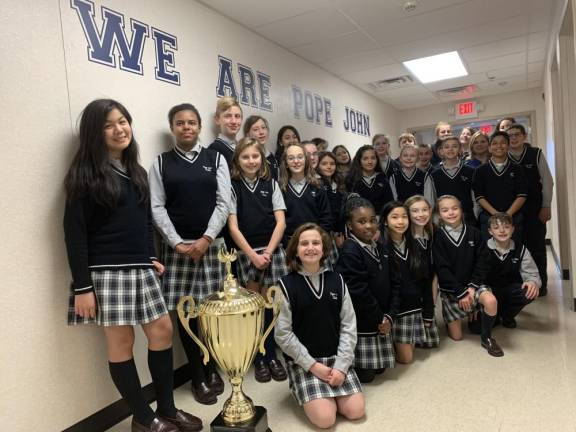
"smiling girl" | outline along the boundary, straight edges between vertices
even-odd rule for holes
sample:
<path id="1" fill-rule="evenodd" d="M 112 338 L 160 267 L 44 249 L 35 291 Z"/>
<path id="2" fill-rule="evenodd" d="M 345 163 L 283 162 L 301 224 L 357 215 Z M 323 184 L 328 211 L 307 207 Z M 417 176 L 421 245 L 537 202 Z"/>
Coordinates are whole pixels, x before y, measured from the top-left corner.
<path id="1" fill-rule="evenodd" d="M 329 254 L 330 244 L 329 235 L 316 224 L 306 223 L 297 228 L 287 248 L 287 262 L 292 272 L 281 278 L 280 283 L 285 299 L 282 304 L 275 330 L 276 341 L 285 354 L 291 391 L 312 424 L 320 428 L 329 428 L 335 423 L 337 412 L 352 421 L 364 416 L 365 404 L 359 381 L 353 368 L 356 339 L 356 317 L 346 285 L 339 274 L 325 269 L 324 260 Z"/>
<path id="2" fill-rule="evenodd" d="M 243 113 L 239 103 L 233 97 L 223 97 L 217 100 L 216 110 L 214 120 L 219 130 L 219 134 L 215 141 L 210 146 L 210 148 L 222 154 L 230 168 L 236 144 L 236 137 L 241 127 L 243 117 Z"/>
<path id="3" fill-rule="evenodd" d="M 65 238 L 72 278 L 68 317 L 68 324 L 83 324 L 92 323 L 102 326 L 106 340 L 109 369 L 113 382 L 132 412 L 132 430 L 141 432 L 162 430 L 168 432 L 183 430 L 197 431 L 203 427 L 200 419 L 175 408 L 173 394 L 172 325 L 158 279 L 165 269 L 156 257 L 150 213 L 150 200 L 146 171 L 138 164 L 138 147 L 132 131 L 132 118 L 124 106 L 113 100 L 102 99 L 92 101 L 83 111 L 80 122 L 80 146 L 69 169 L 65 182 L 67 198 L 64 219 Z M 133 355 L 135 325 L 141 325 L 148 342 L 148 364 L 158 401 L 156 413 L 151 409 L 142 390 Z"/>

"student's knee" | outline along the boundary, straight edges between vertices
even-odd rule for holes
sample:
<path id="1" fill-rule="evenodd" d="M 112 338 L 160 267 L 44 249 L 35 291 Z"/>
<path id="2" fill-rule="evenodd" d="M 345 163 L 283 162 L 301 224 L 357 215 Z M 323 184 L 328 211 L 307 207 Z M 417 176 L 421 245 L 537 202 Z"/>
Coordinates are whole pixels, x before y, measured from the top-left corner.
<path id="1" fill-rule="evenodd" d="M 346 418 L 350 420 L 357 420 L 362 418 L 365 414 L 365 403 L 363 395 L 360 393 L 356 393 L 350 397 L 346 404 L 338 404 L 338 412 Z"/>
<path id="2" fill-rule="evenodd" d="M 159 345 L 170 345 L 172 340 L 173 330 L 172 323 L 168 315 L 165 315 L 160 318 L 147 325 L 146 333 L 148 340 L 150 344 Z"/>
<path id="3" fill-rule="evenodd" d="M 497 313 L 498 303 L 498 302 L 495 296 L 490 292 L 486 291 L 486 292 L 482 293 L 480 297 L 480 301 L 484 308 L 484 311 L 490 315 L 494 315 Z"/>
<path id="4" fill-rule="evenodd" d="M 317 427 L 322 429 L 326 429 L 331 427 L 335 424 L 336 418 L 336 413 L 329 410 L 317 411 L 312 414 L 308 412 L 308 417 L 311 423 Z"/>
<path id="5" fill-rule="evenodd" d="M 405 347 L 397 347 L 396 354 L 396 361 L 401 364 L 408 364 L 412 363 L 413 359 L 413 352 L 410 348 L 408 345 L 408 347 L 404 346 Z"/>
<path id="6" fill-rule="evenodd" d="M 447 328 L 448 334 L 451 339 L 455 341 L 461 341 L 463 337 L 462 331 L 461 324 L 459 320 L 456 320 L 451 322 L 447 324 Z"/>

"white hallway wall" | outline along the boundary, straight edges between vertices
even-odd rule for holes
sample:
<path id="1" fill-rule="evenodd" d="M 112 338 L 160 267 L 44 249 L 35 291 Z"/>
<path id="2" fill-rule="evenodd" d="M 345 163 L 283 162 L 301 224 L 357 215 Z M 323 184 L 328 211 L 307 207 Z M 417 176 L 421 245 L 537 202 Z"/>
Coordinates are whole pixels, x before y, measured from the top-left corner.
<path id="1" fill-rule="evenodd" d="M 369 138 L 345 132 L 342 125 L 345 104 L 371 116 L 371 132 L 395 130 L 396 111 L 369 95 L 345 83 L 197 3 L 182 0 L 154 1 L 97 0 L 94 10 L 97 26 L 102 26 L 101 5 L 123 14 L 127 30 L 132 18 L 178 37 L 178 50 L 175 54 L 176 68 L 181 74 L 180 87 L 154 79 L 154 46 L 151 38 L 145 39 L 142 76 L 88 61 L 86 40 L 77 14 L 69 0 L 40 2 L 8 0 L 3 2 L 0 20 L 0 36 L 3 41 L 0 84 L 2 116 L 1 141 L 4 147 L 3 166 L 0 175 L 2 198 L 2 261 L 7 265 L 0 295 L 2 313 L 0 366 L 3 391 L 0 397 L 0 415 L 4 430 L 62 430 L 119 398 L 108 376 L 104 339 L 100 328 L 69 328 L 66 324 L 67 297 L 70 278 L 63 241 L 62 220 L 64 201 L 62 182 L 76 146 L 74 136 L 78 114 L 90 100 L 100 97 L 111 97 L 122 101 L 133 114 L 135 134 L 140 144 L 143 166 L 149 167 L 154 156 L 168 147 L 169 139 L 166 115 L 170 106 L 189 100 L 199 108 L 205 124 L 201 137 L 204 143 L 210 143 L 214 135 L 211 118 L 215 105 L 219 54 L 232 59 L 237 81 L 237 61 L 271 76 L 273 112 L 259 112 L 271 120 L 272 135 L 284 124 L 294 124 L 304 137 L 324 136 L 333 144 L 345 143 L 353 149 L 369 142 Z M 293 118 L 291 92 L 292 83 L 332 100 L 333 128 L 318 126 Z M 143 384 L 150 382 L 145 362 L 145 344 L 140 334 L 136 348 L 136 357 Z M 245 116 L 258 111 L 245 109 Z M 176 367 L 183 362 L 179 354 Z"/>
<path id="2" fill-rule="evenodd" d="M 69 276 L 61 226 L 64 198 L 62 182 L 75 148 L 74 134 L 79 113 L 90 100 L 100 97 L 112 97 L 124 102 L 133 115 L 135 132 L 140 144 L 143 165 L 148 167 L 155 155 L 169 146 L 166 112 L 172 105 L 185 101 L 193 102 L 200 110 L 205 124 L 201 138 L 207 144 L 215 135 L 210 120 L 216 100 L 217 56 L 222 55 L 233 60 L 236 80 L 238 62 L 271 76 L 273 113 L 244 108 L 245 116 L 258 112 L 270 120 L 273 136 L 282 124 L 294 124 L 305 138 L 324 136 L 333 144 L 346 144 L 353 150 L 369 142 L 369 138 L 345 132 L 342 127 L 344 106 L 351 106 L 370 116 L 371 133 L 386 132 L 393 138 L 407 128 L 434 124 L 438 119 L 447 119 L 444 105 L 399 112 L 195 2 L 168 0 L 160 5 L 152 0 L 136 1 L 109 0 L 96 2 L 94 10 L 97 25 L 101 26 L 101 5 L 123 14 L 127 29 L 132 18 L 177 36 L 176 69 L 181 73 L 181 86 L 175 86 L 154 79 L 154 48 L 151 38 L 146 39 L 143 55 L 144 74 L 140 76 L 88 61 L 86 40 L 77 15 L 68 0 L 39 2 L 6 0 L 0 18 L 0 35 L 6 43 L 2 48 L 4 61 L 0 63 L 1 116 L 0 141 L 4 146 L 3 168 L 0 172 L 3 221 L 1 225 L 2 259 L 6 267 L 0 298 L 2 309 L 0 368 L 4 390 L 0 399 L 0 417 L 6 430 L 58 430 L 68 426 L 116 400 L 118 396 L 108 377 L 104 339 L 99 328 L 68 328 L 65 322 Z M 293 119 L 291 87 L 292 83 L 331 99 L 334 127 L 328 128 Z M 535 110 L 540 115 L 536 95 L 519 92 L 492 108 L 489 101 L 484 102 L 491 116 Z M 141 336 L 137 339 L 136 356 L 143 383 L 149 382 L 145 360 L 145 345 Z M 183 362 L 179 354 L 176 367 Z"/>

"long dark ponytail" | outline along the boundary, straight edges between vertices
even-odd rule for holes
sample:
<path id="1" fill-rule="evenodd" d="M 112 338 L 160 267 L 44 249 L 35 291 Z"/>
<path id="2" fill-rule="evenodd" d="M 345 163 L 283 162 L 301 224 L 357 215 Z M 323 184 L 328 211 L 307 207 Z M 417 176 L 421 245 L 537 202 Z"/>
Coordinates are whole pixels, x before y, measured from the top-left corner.
<path id="1" fill-rule="evenodd" d="M 114 109 L 118 109 L 132 126 L 132 118 L 126 108 L 118 102 L 110 99 L 97 99 L 88 104 L 82 113 L 80 120 L 79 135 L 80 145 L 65 179 L 65 186 L 68 200 L 80 199 L 89 197 L 99 204 L 109 208 L 114 208 L 117 204 L 120 193 L 120 185 L 117 177 L 113 173 L 104 137 L 104 129 L 109 113 Z M 140 203 L 149 203 L 149 191 L 146 171 L 138 164 L 139 155 L 137 142 L 132 134 L 132 140 L 126 149 L 122 153 L 122 162 L 138 191 L 140 196 Z"/>

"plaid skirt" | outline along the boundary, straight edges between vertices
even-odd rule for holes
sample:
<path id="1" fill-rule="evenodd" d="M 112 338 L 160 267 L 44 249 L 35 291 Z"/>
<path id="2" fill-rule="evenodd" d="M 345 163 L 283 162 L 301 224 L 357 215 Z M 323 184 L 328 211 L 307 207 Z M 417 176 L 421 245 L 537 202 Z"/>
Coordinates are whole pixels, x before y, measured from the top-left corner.
<path id="1" fill-rule="evenodd" d="M 151 322 L 168 313 L 163 297 L 159 281 L 153 268 L 134 268 L 130 269 L 96 270 L 90 271 L 97 303 L 96 318 L 81 317 L 75 314 L 74 303 L 74 293 L 70 292 L 68 314 L 68 325 L 87 324 L 95 324 L 103 326 L 137 325 Z"/>
<path id="2" fill-rule="evenodd" d="M 218 253 L 224 242 L 216 241 L 211 244 L 202 258 L 196 263 L 188 256 L 177 252 L 164 242 L 162 248 L 162 258 L 165 268 L 165 272 L 162 278 L 162 290 L 168 310 L 175 310 L 181 297 L 191 295 L 198 305 L 209 295 L 221 289 L 226 275 L 225 265 L 218 260 Z"/>
<path id="3" fill-rule="evenodd" d="M 259 270 L 252 264 L 248 256 L 243 252 L 239 251 L 237 263 L 238 275 L 240 282 L 245 287 L 249 280 L 260 283 L 261 286 L 265 288 L 277 284 L 279 279 L 289 273 L 286 263 L 286 256 L 283 248 L 280 244 L 271 256 L 271 262 L 269 266 L 263 270 Z M 257 253 L 262 254 L 264 250 L 262 250 Z"/>
<path id="4" fill-rule="evenodd" d="M 371 336 L 364 336 L 358 335 L 357 343 L 355 351 L 355 355 L 354 368 L 370 369 L 393 368 L 395 365 L 395 353 L 393 345 L 392 334 L 390 333 L 386 335 L 379 334 Z"/>
<path id="5" fill-rule="evenodd" d="M 425 334 L 426 338 L 424 342 L 420 343 L 416 343 L 416 347 L 423 348 L 434 348 L 439 346 L 440 342 L 440 338 L 438 329 L 435 318 L 429 327 L 424 326 Z"/>
<path id="6" fill-rule="evenodd" d="M 470 312 L 465 311 L 459 306 L 457 297 L 445 292 L 441 292 L 442 308 L 442 314 L 445 322 L 448 323 L 461 319 L 467 318 L 470 313 L 480 309 L 479 297 L 483 292 L 487 291 L 491 292 L 491 289 L 487 286 L 483 285 L 476 289 L 474 296 L 474 304 Z"/>
<path id="7" fill-rule="evenodd" d="M 397 318 L 394 324 L 392 332 L 394 342 L 396 343 L 416 345 L 418 343 L 422 343 L 426 341 L 426 333 L 421 311 L 418 311 L 413 313 L 407 314 Z"/>
<path id="8" fill-rule="evenodd" d="M 353 368 L 349 368 L 348 372 L 344 381 L 339 387 L 333 387 L 318 378 L 310 372 L 305 370 L 292 361 L 287 361 L 287 371 L 290 389 L 298 404 L 302 405 L 313 400 L 323 398 L 332 398 L 350 395 L 362 391 L 361 385 Z M 335 356 L 331 357 L 317 358 L 316 360 L 329 367 L 333 367 L 335 360 Z"/>

